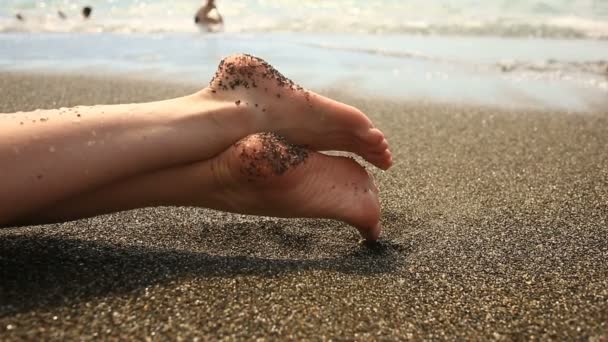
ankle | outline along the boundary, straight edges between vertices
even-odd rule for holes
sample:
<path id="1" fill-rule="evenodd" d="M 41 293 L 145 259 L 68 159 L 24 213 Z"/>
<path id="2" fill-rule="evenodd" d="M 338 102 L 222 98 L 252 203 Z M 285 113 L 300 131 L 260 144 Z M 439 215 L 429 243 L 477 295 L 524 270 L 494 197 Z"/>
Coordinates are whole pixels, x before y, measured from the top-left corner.
<path id="1" fill-rule="evenodd" d="M 244 101 L 236 101 L 232 98 L 215 93 L 213 89 L 207 87 L 187 97 L 189 102 L 189 106 L 197 111 L 196 115 L 200 117 L 211 118 L 217 132 L 225 132 L 236 137 L 235 142 L 239 139 L 259 131 L 264 127 L 264 119 Z"/>

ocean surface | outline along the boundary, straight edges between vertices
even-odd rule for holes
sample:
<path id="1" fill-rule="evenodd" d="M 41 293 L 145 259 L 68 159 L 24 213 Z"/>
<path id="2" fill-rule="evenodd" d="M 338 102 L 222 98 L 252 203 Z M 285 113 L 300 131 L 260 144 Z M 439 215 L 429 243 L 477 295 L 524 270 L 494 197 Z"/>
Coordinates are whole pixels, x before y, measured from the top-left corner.
<path id="1" fill-rule="evenodd" d="M 519 107 L 532 107 L 581 110 L 608 108 L 608 0 L 374 0 L 217 0 L 217 5 L 227 24 L 215 33 L 201 32 L 192 21 L 201 0 L 92 0 L 85 4 L 94 7 L 91 20 L 82 20 L 79 14 L 83 2 L 66 0 L 1 0 L 0 5 L 0 70 L 11 70 L 131 75 L 174 81 L 185 80 L 205 84 L 211 76 L 220 58 L 230 53 L 245 52 L 260 56 L 306 87 L 317 89 L 334 88 L 376 96 Z M 64 21 L 56 14 L 60 9 L 68 17 Z M 23 17 L 23 22 L 14 18 L 18 13 Z"/>
<path id="2" fill-rule="evenodd" d="M 291 32 L 394 33 L 458 34 L 513 36 L 526 37 L 530 36 L 582 38 L 608 38 L 608 1 L 604 0 L 229 0 L 218 0 L 217 4 L 227 23 L 226 32 L 266 32 L 287 31 Z M 66 0 L 3 0 L 0 4 L 0 31 L 43 31 L 160 32 L 193 32 L 197 29 L 191 24 L 194 12 L 201 4 L 202 0 L 91 0 L 87 2 Z M 95 22 L 84 24 L 78 20 L 80 8 L 84 5 L 93 6 Z M 12 19 L 19 12 L 26 18 L 25 23 L 17 23 Z M 70 20 L 64 22 L 57 17 L 57 10 L 63 11 Z"/>

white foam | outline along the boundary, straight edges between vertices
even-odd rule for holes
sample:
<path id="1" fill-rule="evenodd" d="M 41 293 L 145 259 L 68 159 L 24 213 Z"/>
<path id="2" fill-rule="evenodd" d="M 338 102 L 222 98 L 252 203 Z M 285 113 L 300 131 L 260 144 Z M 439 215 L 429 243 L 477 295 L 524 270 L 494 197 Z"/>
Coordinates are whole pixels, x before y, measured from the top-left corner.
<path id="1" fill-rule="evenodd" d="M 233 0 L 229 1 L 218 1 L 218 6 L 226 21 L 226 32 L 275 32 L 279 31 L 304 32 L 391 33 L 457 34 L 478 35 L 566 37 L 587 38 L 608 38 L 608 1 L 573 0 L 566 2 L 558 0 L 532 0 L 521 3 L 510 0 L 487 0 L 482 2 L 470 0 L 453 0 L 446 4 L 438 1 L 416 0 L 401 1 L 393 0 L 354 0 L 347 2 L 335 0 Z M 80 3 L 67 0 L 49 0 L 38 2 L 32 8 L 32 0 L 14 0 L 0 3 L 0 32 L 116 32 L 129 33 L 198 32 L 192 18 L 201 2 L 189 0 L 177 0 L 169 2 L 161 0 L 96 0 L 91 19 L 84 22 L 79 14 Z M 60 19 L 56 13 L 60 8 L 68 17 L 67 21 Z M 24 23 L 15 19 L 16 12 L 26 17 Z"/>

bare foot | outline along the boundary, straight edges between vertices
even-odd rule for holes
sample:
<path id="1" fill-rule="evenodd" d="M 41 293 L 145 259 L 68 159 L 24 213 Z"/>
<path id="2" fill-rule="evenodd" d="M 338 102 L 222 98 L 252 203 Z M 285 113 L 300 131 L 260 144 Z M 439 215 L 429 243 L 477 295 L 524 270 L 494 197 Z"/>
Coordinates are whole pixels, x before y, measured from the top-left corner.
<path id="1" fill-rule="evenodd" d="M 258 126 L 261 131 L 273 131 L 286 137 L 291 143 L 302 144 L 316 151 L 335 150 L 354 152 L 381 169 L 388 169 L 392 163 L 392 157 L 386 140 L 382 132 L 375 128 L 367 116 L 357 109 L 306 90 L 285 77 L 264 60 L 248 55 L 233 55 L 222 60 L 214 77 L 211 81 L 209 87 L 203 90 L 201 94 L 232 103 L 254 113 L 258 119 Z"/>
<path id="2" fill-rule="evenodd" d="M 247 137 L 211 161 L 200 163 L 198 167 L 211 168 L 217 188 L 211 202 L 205 199 L 205 203 L 197 203 L 197 198 L 201 194 L 194 194 L 189 205 L 201 205 L 221 210 L 247 214 L 282 217 L 302 217 L 325 218 L 341 220 L 357 228 L 363 237 L 368 240 L 376 240 L 380 233 L 380 207 L 377 189 L 372 178 L 365 169 L 352 159 L 344 157 L 329 156 L 287 143 L 284 138 L 272 133 L 262 133 Z"/>

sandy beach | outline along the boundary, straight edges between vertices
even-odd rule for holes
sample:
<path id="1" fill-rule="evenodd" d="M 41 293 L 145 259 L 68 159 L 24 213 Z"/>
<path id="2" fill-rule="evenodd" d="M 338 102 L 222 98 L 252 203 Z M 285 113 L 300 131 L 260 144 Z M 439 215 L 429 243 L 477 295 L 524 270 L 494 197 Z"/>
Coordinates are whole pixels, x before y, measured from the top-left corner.
<path id="1" fill-rule="evenodd" d="M 486 108 L 392 101 L 350 96 L 334 91 L 320 91 L 363 109 L 388 136 L 396 165 L 387 172 L 372 170 L 381 189 L 383 236 L 375 248 L 360 245 L 357 232 L 345 224 L 329 220 L 264 218 L 223 213 L 199 208 L 149 208 L 60 224 L 0 229 L 0 340 L 195 339 L 249 339 L 392 340 L 419 339 L 516 340 L 540 339 L 606 341 L 608 337 L 608 111 L 589 113 L 497 110 Z M 63 75 L 0 73 L 0 113 L 86 104 L 139 102 L 184 95 L 197 90 L 197 86 Z"/>

